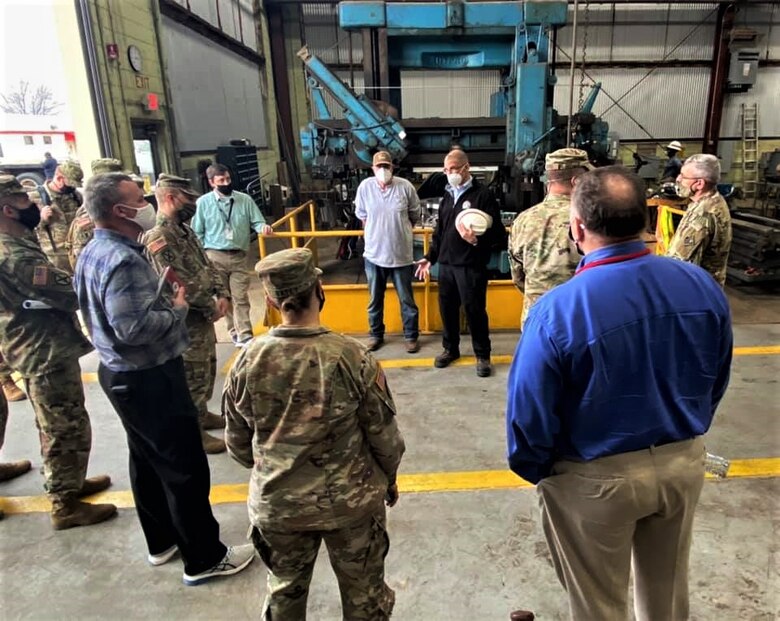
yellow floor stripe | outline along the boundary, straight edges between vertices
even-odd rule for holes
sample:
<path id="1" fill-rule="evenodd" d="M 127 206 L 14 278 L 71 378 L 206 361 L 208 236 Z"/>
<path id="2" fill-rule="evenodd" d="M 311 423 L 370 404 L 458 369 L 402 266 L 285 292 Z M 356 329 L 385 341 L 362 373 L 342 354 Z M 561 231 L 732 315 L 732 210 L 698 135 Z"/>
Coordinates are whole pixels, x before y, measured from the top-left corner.
<path id="1" fill-rule="evenodd" d="M 402 493 L 464 492 L 469 491 L 529 488 L 534 486 L 506 470 L 487 470 L 483 471 L 444 472 L 405 474 L 399 475 L 399 488 Z M 728 479 L 777 477 L 780 473 L 780 457 L 737 460 L 732 461 Z M 19 496 L 17 497 L 0 497 L 0 509 L 9 514 L 48 512 L 51 508 L 46 496 Z M 234 504 L 247 502 L 248 484 L 221 484 L 212 486 L 210 497 L 212 504 Z M 134 508 L 134 503 L 131 491 L 109 491 L 94 496 L 88 499 L 92 502 L 110 502 L 121 508 Z M 707 475 L 708 479 L 713 479 L 712 475 Z"/>
<path id="2" fill-rule="evenodd" d="M 380 360 L 384 369 L 432 367 L 434 363 L 434 358 L 418 358 L 411 356 L 407 358 Z M 780 345 L 734 347 L 734 356 L 757 356 L 780 355 Z M 494 365 L 503 365 L 511 363 L 513 355 L 493 355 L 491 360 Z M 457 360 L 450 366 L 470 366 L 476 364 L 476 357 L 468 356 Z M 225 376 L 229 371 L 240 350 L 235 350 L 223 365 L 221 372 Z M 98 382 L 97 373 L 82 373 L 82 382 L 87 383 Z M 14 373 L 14 379 L 20 384 L 18 376 Z"/>

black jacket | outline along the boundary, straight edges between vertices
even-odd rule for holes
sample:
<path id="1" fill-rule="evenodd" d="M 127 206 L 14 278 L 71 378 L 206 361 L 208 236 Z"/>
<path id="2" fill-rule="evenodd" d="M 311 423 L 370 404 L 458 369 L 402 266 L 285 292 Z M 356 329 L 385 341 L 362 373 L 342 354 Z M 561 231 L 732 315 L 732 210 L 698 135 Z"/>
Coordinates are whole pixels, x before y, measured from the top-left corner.
<path id="1" fill-rule="evenodd" d="M 473 180 L 471 187 L 464 192 L 456 203 L 450 193 L 446 191 L 439 208 L 438 221 L 433 233 L 429 251 L 425 258 L 431 262 L 457 266 L 468 266 L 485 267 L 489 261 L 492 250 L 506 249 L 507 232 L 501 221 L 498 204 L 486 187 Z M 456 214 L 464 208 L 479 209 L 489 214 L 493 221 L 492 226 L 479 238 L 476 246 L 470 244 L 462 239 L 455 226 Z"/>

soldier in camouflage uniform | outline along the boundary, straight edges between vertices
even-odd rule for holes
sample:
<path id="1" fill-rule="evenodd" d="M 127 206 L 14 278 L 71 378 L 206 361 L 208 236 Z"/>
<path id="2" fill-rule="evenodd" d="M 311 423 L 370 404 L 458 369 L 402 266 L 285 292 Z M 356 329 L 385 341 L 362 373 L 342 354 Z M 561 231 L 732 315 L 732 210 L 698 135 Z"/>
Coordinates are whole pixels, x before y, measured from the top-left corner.
<path id="1" fill-rule="evenodd" d="M 305 619 L 309 585 L 318 551 L 324 539 L 339 584 L 344 619 L 374 621 L 389 619 L 396 595 L 384 581 L 384 560 L 389 548 L 384 503 L 392 507 L 397 499 L 396 473 L 404 451 L 404 443 L 395 421 L 395 407 L 382 368 L 363 345 L 350 338 L 333 333 L 319 324 L 319 312 L 325 299 L 309 249 L 292 249 L 274 253 L 259 262 L 256 269 L 266 289 L 266 301 L 282 313 L 282 325 L 255 339 L 240 354 L 226 379 L 222 406 L 227 418 L 226 442 L 231 456 L 252 471 L 248 503 L 253 542 L 268 569 L 267 594 L 262 616 L 267 621 L 296 621 Z"/>
<path id="2" fill-rule="evenodd" d="M 511 272 L 514 283 L 524 295 L 521 323 L 522 329 L 530 309 L 544 293 L 565 282 L 573 276 L 580 258 L 569 236 L 569 218 L 570 198 L 575 178 L 591 168 L 586 151 L 565 147 L 547 155 L 545 163 L 547 182 L 547 194 L 543 202 L 519 214 L 512 225 L 508 246 Z"/>
<path id="3" fill-rule="evenodd" d="M 111 485 L 108 475 L 85 479 L 91 445 L 91 430 L 89 417 L 84 407 L 84 396 L 78 359 L 93 349 L 79 328 L 76 319 L 77 300 L 69 274 L 57 268 L 48 261 L 33 233 L 42 215 L 13 176 L 0 176 L 0 347 L 10 366 L 23 376 L 27 393 L 34 408 L 41 445 L 46 491 L 52 503 L 52 524 L 57 530 L 100 522 L 116 514 L 114 505 L 94 505 L 81 502 L 80 497 L 97 493 Z M 37 306 L 23 307 L 29 300 Z"/>
<path id="4" fill-rule="evenodd" d="M 187 381 L 193 401 L 198 409 L 204 450 L 210 454 L 224 452 L 224 441 L 209 434 L 204 430 L 224 428 L 224 417 L 208 412 L 208 402 L 213 393 L 216 375 L 216 339 L 214 324 L 230 308 L 230 296 L 222 280 L 207 257 L 197 237 L 187 224 L 195 212 L 195 200 L 199 195 L 191 186 L 188 179 L 162 173 L 158 179 L 155 192 L 158 204 L 157 225 L 146 233 L 143 240 L 156 271 L 161 274 L 165 268 L 171 268 L 185 285 L 189 307 L 186 323 L 191 345 L 183 355 Z"/>
<path id="5" fill-rule="evenodd" d="M 697 154 L 686 159 L 677 180 L 677 193 L 684 198 L 690 197 L 693 201 L 688 207 L 671 241 L 667 254 L 668 256 L 696 264 L 710 273 L 721 286 L 725 285 L 728 257 L 732 241 L 732 226 L 728 205 L 716 188 L 720 178 L 720 163 L 715 155 Z"/>
<path id="6" fill-rule="evenodd" d="M 82 185 L 83 171 L 77 162 L 69 160 L 57 166 L 53 180 L 46 182 L 36 190 L 30 193 L 30 197 L 38 206 L 41 212 L 41 221 L 37 229 L 38 238 L 41 248 L 54 266 L 61 270 L 72 273 L 66 246 L 69 227 L 83 201 L 76 189 Z"/>
<path id="7" fill-rule="evenodd" d="M 88 214 L 86 206 L 82 204 L 77 210 L 68 230 L 65 247 L 67 252 L 70 267 L 74 271 L 78 257 L 83 249 L 92 238 L 94 233 L 94 224 Z M 111 158 L 99 158 L 91 162 L 92 175 L 122 171 L 122 164 L 120 160 Z"/>

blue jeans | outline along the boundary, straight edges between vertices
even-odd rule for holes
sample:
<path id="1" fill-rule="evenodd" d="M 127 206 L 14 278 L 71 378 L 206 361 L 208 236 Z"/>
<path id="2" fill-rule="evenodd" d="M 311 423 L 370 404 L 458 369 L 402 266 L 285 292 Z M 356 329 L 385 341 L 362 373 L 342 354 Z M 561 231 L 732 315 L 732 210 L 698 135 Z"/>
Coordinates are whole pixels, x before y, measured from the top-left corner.
<path id="1" fill-rule="evenodd" d="M 417 340 L 419 335 L 418 320 L 418 309 L 414 301 L 412 285 L 414 269 L 413 265 L 391 268 L 378 266 L 364 259 L 365 268 L 370 298 L 368 308 L 368 316 L 371 336 L 377 338 L 384 338 L 385 326 L 383 321 L 385 292 L 388 278 L 391 278 L 400 302 L 404 336 L 405 340 Z"/>

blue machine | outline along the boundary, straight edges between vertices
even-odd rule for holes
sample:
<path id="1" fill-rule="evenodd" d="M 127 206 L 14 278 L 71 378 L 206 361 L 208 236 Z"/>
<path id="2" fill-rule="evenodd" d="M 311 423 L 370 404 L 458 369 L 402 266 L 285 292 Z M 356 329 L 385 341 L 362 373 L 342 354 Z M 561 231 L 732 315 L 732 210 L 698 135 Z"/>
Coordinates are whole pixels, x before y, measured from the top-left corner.
<path id="1" fill-rule="evenodd" d="M 499 166 L 503 202 L 509 209 L 518 210 L 537 199 L 542 189 L 538 181 L 546 153 L 566 145 L 567 117 L 559 116 L 552 106 L 552 88 L 556 82 L 551 70 L 550 36 L 554 28 L 566 23 L 567 2 L 476 2 L 448 1 L 444 3 L 357 1 L 339 3 L 340 26 L 347 30 L 366 30 L 383 43 L 364 66 L 374 66 L 374 75 L 366 75 L 366 85 L 375 87 L 384 104 L 356 94 L 305 48 L 299 53 L 307 68 L 312 99 L 320 117 L 301 131 L 305 162 L 317 177 L 334 177 L 346 172 L 356 165 L 370 165 L 372 153 L 384 148 L 405 166 L 440 165 L 444 155 L 456 144 L 467 150 L 473 164 Z M 400 99 L 400 70 L 404 69 L 499 69 L 502 73 L 501 89 L 491 97 L 491 118 L 467 119 L 403 119 L 403 103 Z M 595 118 L 591 112 L 600 84 L 596 85 L 572 121 L 574 146 L 588 150 L 593 160 L 605 162 L 608 154 L 607 124 Z M 327 90 L 341 105 L 346 120 L 330 120 L 322 91 Z M 533 185 L 537 191 L 528 196 Z"/>

